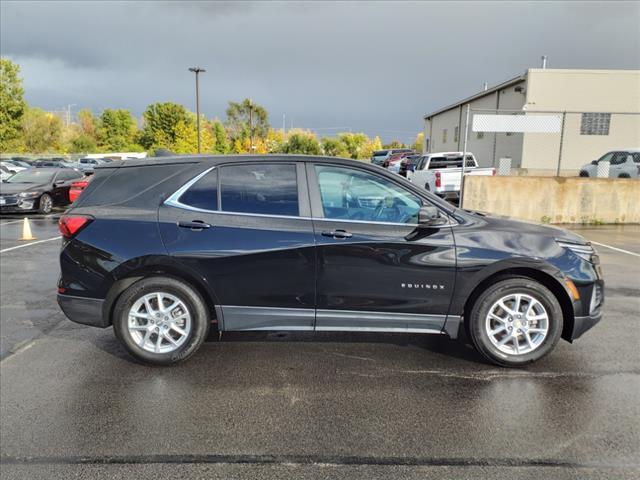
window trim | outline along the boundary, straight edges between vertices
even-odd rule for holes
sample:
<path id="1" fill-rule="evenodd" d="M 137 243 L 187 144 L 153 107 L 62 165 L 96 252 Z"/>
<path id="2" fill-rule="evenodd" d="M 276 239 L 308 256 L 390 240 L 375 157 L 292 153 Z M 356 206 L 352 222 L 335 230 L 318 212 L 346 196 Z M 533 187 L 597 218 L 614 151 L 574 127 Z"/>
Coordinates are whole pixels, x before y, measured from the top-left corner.
<path id="1" fill-rule="evenodd" d="M 418 223 L 401 223 L 358 220 L 325 218 L 322 207 L 319 186 L 315 172 L 314 165 L 330 166 L 360 171 L 364 171 L 347 165 L 328 163 L 299 161 L 301 162 L 272 162 L 277 163 L 295 164 L 298 176 L 299 211 L 300 215 L 296 216 L 225 211 L 220 210 L 220 201 L 218 205 L 218 210 L 210 210 L 193 207 L 178 201 L 182 194 L 205 175 L 217 168 L 221 168 L 226 165 L 236 165 L 231 163 L 210 167 L 197 175 L 183 185 L 166 199 L 162 204 L 169 206 L 186 210 L 210 214 L 235 215 L 266 218 L 295 219 L 314 221 L 394 226 L 417 227 Z M 422 195 L 407 189 L 411 193 L 430 205 L 435 207 L 448 218 L 448 222 L 440 227 L 452 227 L 461 224 L 454 218 L 452 213 L 445 210 Z M 402 188 L 407 188 L 394 180 L 383 175 L 364 169 L 367 173 L 387 179 Z M 218 175 L 218 195 L 220 195 L 220 181 L 221 175 Z M 266 162 L 248 162 L 245 164 L 254 163 L 268 163 Z"/>

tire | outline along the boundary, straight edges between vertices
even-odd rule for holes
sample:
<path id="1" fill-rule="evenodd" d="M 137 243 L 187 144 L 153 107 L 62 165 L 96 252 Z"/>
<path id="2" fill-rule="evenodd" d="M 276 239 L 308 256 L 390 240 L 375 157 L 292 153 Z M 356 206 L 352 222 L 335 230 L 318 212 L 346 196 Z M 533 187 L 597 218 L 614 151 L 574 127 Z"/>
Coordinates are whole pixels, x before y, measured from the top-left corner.
<path id="1" fill-rule="evenodd" d="M 559 339 L 563 328 L 563 315 L 559 302 L 551 291 L 537 281 L 524 277 L 503 277 L 483 292 L 476 300 L 470 311 L 467 328 L 471 340 L 474 346 L 483 357 L 497 365 L 507 367 L 520 367 L 539 360 L 553 350 Z M 515 308 L 518 297 L 520 302 L 517 315 Z M 501 301 L 509 310 L 505 310 L 497 303 Z M 491 336 L 489 329 L 497 333 Z M 505 342 L 502 346 L 498 346 L 501 342 Z"/>
<path id="2" fill-rule="evenodd" d="M 623 174 L 620 174 L 618 178 L 626 178 L 626 179 L 630 178 L 630 175 L 626 173 L 621 173 Z"/>
<path id="3" fill-rule="evenodd" d="M 136 282 L 121 294 L 115 305 L 112 317 L 115 335 L 132 356 L 145 363 L 157 365 L 169 365 L 185 360 L 196 352 L 208 335 L 210 320 L 208 310 L 200 294 L 187 283 L 171 277 L 148 277 Z M 158 294 L 167 310 L 164 314 L 160 312 Z M 131 315 L 132 311 L 136 311 L 136 316 Z"/>
<path id="4" fill-rule="evenodd" d="M 582 177 L 589 177 L 589 173 L 586 171 L 580 171 L 579 176 Z"/>
<path id="5" fill-rule="evenodd" d="M 53 201 L 50 195 L 46 193 L 43 193 L 39 200 L 38 207 L 38 211 L 42 214 L 46 214 L 44 215 L 51 213 L 53 206 Z"/>

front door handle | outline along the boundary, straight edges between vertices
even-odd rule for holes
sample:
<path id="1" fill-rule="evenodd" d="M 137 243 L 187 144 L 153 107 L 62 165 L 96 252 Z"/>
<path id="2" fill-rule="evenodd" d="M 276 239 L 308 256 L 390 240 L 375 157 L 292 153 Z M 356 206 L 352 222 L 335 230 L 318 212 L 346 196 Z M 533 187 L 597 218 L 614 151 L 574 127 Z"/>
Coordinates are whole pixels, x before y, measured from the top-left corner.
<path id="1" fill-rule="evenodd" d="M 332 231 L 326 231 L 322 232 L 322 235 L 327 237 L 331 237 L 337 239 L 344 239 L 351 238 L 352 234 L 344 230 L 340 229 Z"/>
<path id="2" fill-rule="evenodd" d="M 182 228 L 188 228 L 192 230 L 193 231 L 201 231 L 205 229 L 211 228 L 211 225 L 200 220 L 195 220 L 190 222 L 188 221 L 182 221 L 178 222 L 178 226 Z"/>

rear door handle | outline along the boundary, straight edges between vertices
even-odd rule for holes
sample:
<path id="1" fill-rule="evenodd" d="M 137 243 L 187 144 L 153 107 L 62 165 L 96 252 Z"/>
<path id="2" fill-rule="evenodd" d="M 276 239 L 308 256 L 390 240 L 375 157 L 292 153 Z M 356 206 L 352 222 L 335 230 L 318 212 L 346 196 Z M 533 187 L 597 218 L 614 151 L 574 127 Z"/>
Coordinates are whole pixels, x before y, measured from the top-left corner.
<path id="1" fill-rule="evenodd" d="M 352 234 L 344 230 L 340 229 L 332 231 L 325 231 L 321 233 L 323 236 L 330 237 L 338 239 L 344 239 L 351 238 Z"/>
<path id="2" fill-rule="evenodd" d="M 190 222 L 188 221 L 182 221 L 178 222 L 178 226 L 182 228 L 188 228 L 194 231 L 202 231 L 200 230 L 211 228 L 211 225 L 200 220 L 195 220 Z"/>

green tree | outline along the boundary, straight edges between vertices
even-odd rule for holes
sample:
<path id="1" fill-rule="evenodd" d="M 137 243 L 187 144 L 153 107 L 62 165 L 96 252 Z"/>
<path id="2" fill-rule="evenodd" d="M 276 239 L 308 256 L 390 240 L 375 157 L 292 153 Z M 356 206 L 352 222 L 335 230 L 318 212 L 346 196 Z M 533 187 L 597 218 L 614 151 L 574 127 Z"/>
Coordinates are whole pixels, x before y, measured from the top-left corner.
<path id="1" fill-rule="evenodd" d="M 180 119 L 175 128 L 175 139 L 171 148 L 172 151 L 179 154 L 196 154 L 198 150 L 198 141 L 197 128 L 194 115 L 189 113 L 190 121 L 186 122 Z M 211 131 L 205 119 L 201 118 L 201 152 L 204 153 L 213 151 L 214 139 Z"/>
<path id="2" fill-rule="evenodd" d="M 315 135 L 311 132 L 300 130 L 291 131 L 287 136 L 287 140 L 284 145 L 284 153 L 295 154 L 320 155 L 321 151 L 321 147 Z"/>
<path id="3" fill-rule="evenodd" d="M 213 152 L 219 154 L 228 154 L 231 150 L 231 146 L 228 138 L 227 133 L 222 123 L 217 119 L 210 123 L 211 125 L 212 135 L 214 139 L 214 145 Z"/>
<path id="4" fill-rule="evenodd" d="M 341 157 L 345 158 L 350 156 L 345 145 L 339 138 L 333 137 L 324 137 L 321 141 L 322 148 L 324 155 L 336 157 Z"/>
<path id="5" fill-rule="evenodd" d="M 81 133 L 86 136 L 93 138 L 96 143 L 97 141 L 97 125 L 98 121 L 90 110 L 86 109 L 81 109 L 77 114 L 77 118 Z"/>
<path id="6" fill-rule="evenodd" d="M 24 146 L 27 152 L 34 153 L 54 152 L 60 149 L 60 143 L 62 131 L 62 125 L 59 117 L 36 108 L 27 108 L 22 119 L 22 127 Z"/>
<path id="7" fill-rule="evenodd" d="M 97 145 L 95 139 L 83 133 L 80 133 L 72 138 L 70 142 L 69 149 L 72 153 L 84 153 L 95 152 L 97 149 Z"/>
<path id="8" fill-rule="evenodd" d="M 393 140 L 389 143 L 383 145 L 383 149 L 393 149 L 406 148 L 406 145 L 398 140 Z"/>
<path id="9" fill-rule="evenodd" d="M 358 159 L 365 158 L 366 154 L 365 148 L 369 140 L 367 136 L 363 133 L 342 133 L 338 135 L 340 140 L 344 145 L 349 157 L 353 159 Z"/>
<path id="10" fill-rule="evenodd" d="M 16 148 L 20 142 L 22 122 L 26 107 L 24 99 L 24 91 L 22 85 L 22 81 L 19 75 L 19 66 L 7 59 L 0 58 L 0 151 L 6 151 L 12 148 Z"/>
<path id="11" fill-rule="evenodd" d="M 143 115 L 144 121 L 144 125 L 140 139 L 141 144 L 146 150 L 161 148 L 167 148 L 171 150 L 176 140 L 176 130 L 181 121 L 186 127 L 196 119 L 191 117 L 185 107 L 181 105 L 169 102 L 157 103 L 148 106 Z"/>
<path id="12" fill-rule="evenodd" d="M 105 109 L 101 115 L 97 132 L 98 141 L 99 145 L 102 150 L 115 152 L 136 149 L 135 141 L 137 134 L 137 128 L 136 123 L 130 112 L 124 109 L 112 110 L 114 109 Z"/>
<path id="13" fill-rule="evenodd" d="M 247 138 L 260 139 L 266 139 L 269 129 L 268 113 L 264 107 L 254 103 L 249 99 L 244 99 L 241 103 L 230 102 L 226 111 L 227 119 L 226 124 L 229 135 L 232 141 L 239 140 L 243 141 Z"/>

